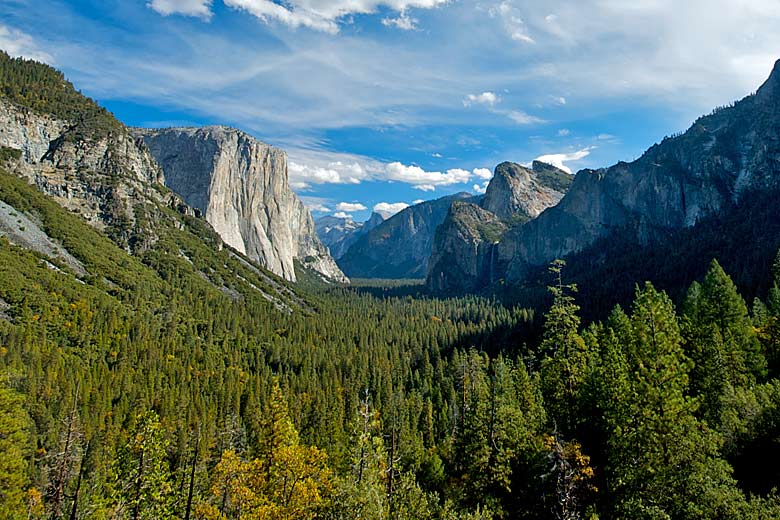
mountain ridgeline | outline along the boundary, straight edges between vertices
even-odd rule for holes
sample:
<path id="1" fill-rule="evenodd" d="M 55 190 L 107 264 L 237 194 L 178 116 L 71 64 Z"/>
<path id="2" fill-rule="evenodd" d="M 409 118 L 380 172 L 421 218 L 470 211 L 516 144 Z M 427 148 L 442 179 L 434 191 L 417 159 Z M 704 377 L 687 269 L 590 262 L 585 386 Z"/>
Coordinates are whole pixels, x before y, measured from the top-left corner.
<path id="1" fill-rule="evenodd" d="M 461 202 L 453 205 L 441 226 L 437 229 L 428 269 L 427 286 L 434 292 L 460 292 L 479 291 L 482 287 L 496 283 L 503 275 L 498 268 L 498 247 L 504 237 L 510 230 L 525 224 L 560 202 L 571 185 L 573 176 L 553 166 L 534 160 L 531 169 L 508 161 L 498 165 L 482 199 L 475 202 Z"/>
<path id="2" fill-rule="evenodd" d="M 645 152 L 640 158 L 630 163 L 621 162 L 609 168 L 579 171 L 566 195 L 558 203 L 527 222 L 508 229 L 489 253 L 495 259 L 490 262 L 492 275 L 475 277 L 448 276 L 446 265 L 429 273 L 428 284 L 433 290 L 457 292 L 489 289 L 497 280 L 516 287 L 533 283 L 539 267 L 554 259 L 581 253 L 601 239 L 630 235 L 641 245 L 655 244 L 676 232 L 750 204 L 754 193 L 780 190 L 780 61 L 777 61 L 769 78 L 756 92 L 731 106 L 719 109 L 699 119 L 684 134 L 665 139 Z M 612 257 L 603 261 L 619 263 L 620 259 Z M 635 245 L 626 245 L 626 254 Z"/>

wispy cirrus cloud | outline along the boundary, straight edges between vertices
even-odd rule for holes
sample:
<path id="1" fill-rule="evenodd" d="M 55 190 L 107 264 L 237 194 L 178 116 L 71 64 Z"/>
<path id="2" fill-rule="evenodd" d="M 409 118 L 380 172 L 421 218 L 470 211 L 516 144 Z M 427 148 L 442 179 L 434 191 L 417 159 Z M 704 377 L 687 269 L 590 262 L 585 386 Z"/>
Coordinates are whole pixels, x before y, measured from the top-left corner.
<path id="1" fill-rule="evenodd" d="M 426 9 L 435 8 L 446 4 L 449 0 L 290 0 L 282 4 L 267 0 L 222 0 L 229 7 L 247 12 L 266 23 L 278 22 L 293 28 L 303 27 L 336 35 L 340 30 L 341 23 L 351 15 L 375 13 L 380 6 L 399 12 L 398 18 L 385 18 L 382 23 L 387 26 L 394 26 L 400 29 L 409 30 L 416 28 L 417 21 L 409 16 L 408 10 L 413 8 Z"/>
<path id="2" fill-rule="evenodd" d="M 0 49 L 5 50 L 10 56 L 21 57 L 51 64 L 54 64 L 54 58 L 47 52 L 42 49 L 32 36 L 22 31 L 0 24 Z"/>

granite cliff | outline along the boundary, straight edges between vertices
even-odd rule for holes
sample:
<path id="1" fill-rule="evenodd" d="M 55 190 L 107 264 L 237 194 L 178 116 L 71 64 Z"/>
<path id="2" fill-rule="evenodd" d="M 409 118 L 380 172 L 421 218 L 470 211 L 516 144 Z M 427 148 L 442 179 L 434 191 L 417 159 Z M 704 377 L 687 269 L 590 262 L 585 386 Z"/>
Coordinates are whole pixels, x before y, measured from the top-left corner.
<path id="1" fill-rule="evenodd" d="M 499 243 L 510 228 L 519 226 L 539 216 L 544 210 L 553 206 L 561 200 L 571 184 L 572 176 L 550 165 L 535 161 L 531 168 L 508 162 L 499 163 L 483 197 L 478 203 L 454 203 L 441 226 L 437 229 L 428 271 L 427 286 L 435 292 L 469 292 L 494 283 L 504 275 L 498 256 Z"/>
<path id="2" fill-rule="evenodd" d="M 339 265 L 348 276 L 359 278 L 386 278 L 390 279 L 409 278 L 424 278 L 428 270 L 428 261 L 431 254 L 436 229 L 444 220 L 453 202 L 473 198 L 469 193 L 459 193 L 411 206 L 391 217 L 360 237 L 339 260 Z"/>
<path id="3" fill-rule="evenodd" d="M 629 229 L 644 243 L 650 243 L 668 231 L 693 226 L 696 222 L 714 214 L 727 212 L 749 191 L 776 188 L 780 183 L 780 61 L 777 61 L 770 77 L 756 92 L 731 106 L 721 108 L 699 119 L 683 134 L 666 139 L 652 147 L 633 163 L 621 162 L 609 168 L 579 171 L 572 187 L 560 203 L 528 224 L 509 231 L 499 246 L 499 261 L 507 265 L 507 280 L 521 280 L 528 266 L 539 265 L 581 250 L 595 241 L 616 231 Z"/>
<path id="4" fill-rule="evenodd" d="M 198 209 L 226 243 L 287 280 L 295 281 L 294 259 L 334 281 L 343 282 L 348 281 L 317 236 L 314 223 L 309 211 L 288 186 L 287 156 L 282 150 L 269 146 L 238 130 L 219 126 L 199 128 L 175 128 L 154 130 L 134 129 L 135 135 L 145 143 L 164 171 L 166 186 L 180 194 L 187 203 Z"/>

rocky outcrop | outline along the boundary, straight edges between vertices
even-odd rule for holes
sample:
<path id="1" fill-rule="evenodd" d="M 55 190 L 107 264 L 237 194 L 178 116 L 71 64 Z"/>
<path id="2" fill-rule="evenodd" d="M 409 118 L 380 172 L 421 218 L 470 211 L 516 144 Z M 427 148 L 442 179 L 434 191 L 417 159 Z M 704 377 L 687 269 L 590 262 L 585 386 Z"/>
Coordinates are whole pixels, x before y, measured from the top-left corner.
<path id="1" fill-rule="evenodd" d="M 495 283 L 498 270 L 496 265 L 497 253 L 497 245 L 508 227 L 505 221 L 476 204 L 467 202 L 455 201 L 452 205 L 448 215 L 444 222 L 438 227 L 430 260 L 430 275 L 427 280 L 428 287 L 437 292 L 468 291 L 478 290 L 482 285 Z"/>
<path id="2" fill-rule="evenodd" d="M 86 132 L 84 126 L 35 112 L 0 98 L 0 146 L 21 150 L 21 158 L 9 166 L 14 172 L 23 176 L 64 207 L 79 214 L 95 227 L 105 231 L 123 247 L 144 250 L 157 239 L 149 224 L 155 220 L 149 214 L 155 203 L 177 206 L 183 202 L 173 194 L 159 190 L 164 180 L 163 172 L 144 145 L 119 125 L 112 132 L 98 133 Z M 153 202 L 150 207 L 143 202 Z"/>
<path id="3" fill-rule="evenodd" d="M 572 176 L 550 165 L 535 161 L 531 169 L 509 162 L 500 163 L 496 168 L 494 176 L 489 183 L 481 206 L 502 219 L 509 220 L 515 219 L 528 220 L 535 218 L 544 210 L 555 205 L 561 200 L 571 184 Z"/>
<path id="4" fill-rule="evenodd" d="M 425 278 L 428 271 L 428 262 L 432 249 L 436 229 L 444 220 L 453 202 L 473 198 L 467 192 L 453 195 L 411 206 L 389 218 L 359 238 L 339 261 L 339 265 L 348 276 L 359 278 L 386 278 L 390 279 L 411 278 Z"/>
<path id="5" fill-rule="evenodd" d="M 201 211 L 207 220 L 227 244 L 279 275 L 291 281 L 296 279 L 294 264 L 295 259 L 331 280 L 343 282 L 347 280 L 317 236 L 314 223 L 310 213 L 288 186 L 287 156 L 283 151 L 260 142 L 243 132 L 225 127 L 216 126 L 201 128 L 176 128 L 156 130 L 134 129 L 135 134 L 144 141 L 165 172 L 165 185 L 181 195 L 187 203 Z"/>
<path id="6" fill-rule="evenodd" d="M 651 148 L 636 161 L 629 163 L 621 162 L 609 168 L 579 171 L 572 187 L 559 204 L 527 224 L 508 231 L 499 245 L 499 263 L 507 266 L 506 274 L 508 281 L 521 281 L 530 266 L 540 265 L 583 249 L 596 241 L 617 231 L 629 231 L 643 243 L 650 243 L 667 232 L 688 227 L 711 215 L 729 211 L 733 205 L 755 190 L 763 191 L 780 187 L 780 61 L 777 62 L 769 79 L 754 95 L 699 119 L 683 134 L 667 139 Z"/>
<path id="7" fill-rule="evenodd" d="M 500 242 L 509 229 L 519 227 L 558 203 L 572 184 L 572 175 L 550 165 L 535 161 L 530 169 L 515 163 L 505 162 L 498 165 L 483 198 L 476 204 L 455 203 L 443 223 L 437 231 L 426 281 L 428 288 L 435 292 L 450 293 L 469 292 L 494 283 L 504 276 L 504 267 L 501 263 L 498 252 Z"/>

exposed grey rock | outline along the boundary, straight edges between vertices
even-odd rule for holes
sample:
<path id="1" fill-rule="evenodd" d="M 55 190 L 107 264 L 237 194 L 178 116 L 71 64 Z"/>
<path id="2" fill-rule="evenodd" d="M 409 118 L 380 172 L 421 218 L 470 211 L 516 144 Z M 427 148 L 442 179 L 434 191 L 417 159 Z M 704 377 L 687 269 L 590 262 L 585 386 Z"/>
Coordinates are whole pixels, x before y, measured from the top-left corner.
<path id="1" fill-rule="evenodd" d="M 455 203 L 437 232 L 427 278 L 427 285 L 432 290 L 440 292 L 468 292 L 493 283 L 504 275 L 498 252 L 500 242 L 509 228 L 521 226 L 560 202 L 572 182 L 572 176 L 552 166 L 535 161 L 531 169 L 509 162 L 499 164 L 487 188 L 484 198 L 476 204 Z"/>
<path id="2" fill-rule="evenodd" d="M 473 198 L 467 192 L 453 195 L 411 206 L 391 217 L 360 237 L 339 261 L 340 266 L 348 276 L 360 278 L 424 278 L 428 271 L 428 262 L 433 246 L 433 242 L 436 229 L 444 220 L 453 202 Z"/>
<path id="3" fill-rule="evenodd" d="M 557 204 L 563 197 L 571 183 L 570 175 L 552 166 L 537 162 L 533 163 L 533 169 L 529 169 L 518 164 L 507 162 L 503 162 L 496 167 L 494 176 L 489 183 L 481 206 L 504 220 L 517 219 L 534 219 L 544 210 Z"/>
<path id="4" fill-rule="evenodd" d="M 22 150 L 21 160 L 9 166 L 16 173 L 24 177 L 64 207 L 79 214 L 94 226 L 107 232 L 123 246 L 143 250 L 157 239 L 152 229 L 140 229 L 160 215 L 149 215 L 153 205 L 144 207 L 145 223 L 137 222 L 139 205 L 148 202 L 159 203 L 176 207 L 183 203 L 176 195 L 155 189 L 155 185 L 161 186 L 165 180 L 162 171 L 146 148 L 123 128 L 96 138 L 82 136 L 78 125 L 52 118 L 15 105 L 4 99 L 0 99 L 0 146 Z"/>
<path id="5" fill-rule="evenodd" d="M 181 195 L 188 204 L 200 210 L 208 221 L 227 244 L 279 275 L 291 281 L 295 280 L 294 259 L 332 280 L 343 282 L 347 280 L 318 238 L 312 217 L 301 201 L 290 189 L 288 183 L 287 157 L 283 151 L 260 142 L 242 131 L 219 126 L 200 128 L 176 128 L 155 130 L 135 129 L 135 134 L 141 137 L 163 169 L 167 186 Z"/>
<path id="6" fill-rule="evenodd" d="M 85 276 L 87 272 L 82 263 L 74 257 L 60 244 L 53 240 L 26 214 L 0 200 L 0 236 L 6 237 L 10 242 L 47 256 L 61 261 L 73 270 L 78 276 Z"/>
<path id="7" fill-rule="evenodd" d="M 427 280 L 428 288 L 438 292 L 465 291 L 475 291 L 487 283 L 492 285 L 497 279 L 497 245 L 508 227 L 504 221 L 494 214 L 473 203 L 458 201 L 454 201 L 447 217 L 437 230 L 430 262 L 430 274 Z"/>
<path id="8" fill-rule="evenodd" d="M 507 279 L 514 281 L 521 280 L 530 265 L 540 265 L 580 250 L 618 229 L 630 229 L 641 241 L 648 243 L 667 231 L 691 226 L 701 219 L 727 210 L 747 192 L 777 188 L 780 183 L 780 62 L 778 60 L 769 79 L 756 93 L 729 107 L 719 109 L 695 122 L 688 131 L 652 147 L 633 163 L 621 162 L 609 168 L 579 171 L 572 187 L 559 204 L 525 225 L 509 231 L 499 245 L 499 262 L 507 265 Z"/>

